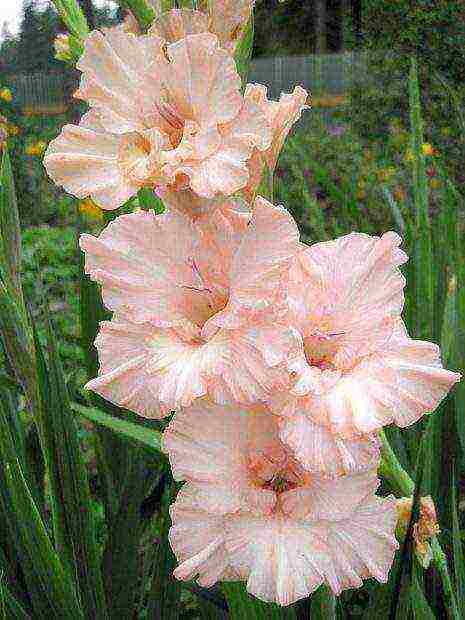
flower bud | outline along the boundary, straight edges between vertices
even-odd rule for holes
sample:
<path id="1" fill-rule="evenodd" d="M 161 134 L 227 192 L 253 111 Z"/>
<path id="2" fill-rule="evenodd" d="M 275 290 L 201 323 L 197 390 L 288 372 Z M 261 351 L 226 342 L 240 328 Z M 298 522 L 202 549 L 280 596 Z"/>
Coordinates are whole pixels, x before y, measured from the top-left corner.
<path id="1" fill-rule="evenodd" d="M 63 34 L 58 34 L 54 41 L 55 57 L 56 59 L 61 61 L 68 62 L 72 61 L 72 52 L 71 54 L 69 35 L 68 33 L 61 33 Z"/>

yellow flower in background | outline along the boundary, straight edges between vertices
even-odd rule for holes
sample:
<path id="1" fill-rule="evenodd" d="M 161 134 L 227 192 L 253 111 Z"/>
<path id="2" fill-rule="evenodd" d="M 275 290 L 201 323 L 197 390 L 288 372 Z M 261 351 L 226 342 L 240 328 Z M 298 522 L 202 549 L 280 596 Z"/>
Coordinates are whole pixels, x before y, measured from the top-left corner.
<path id="1" fill-rule="evenodd" d="M 10 89 L 6 87 L 2 87 L 4 88 L 0 89 L 0 99 L 2 99 L 7 102 L 11 102 L 13 98 L 12 93 Z"/>
<path id="2" fill-rule="evenodd" d="M 92 219 L 103 221 L 104 217 L 103 214 L 103 210 L 97 205 L 89 198 L 86 199 L 79 202 L 79 211 L 83 214 Z"/>
<path id="3" fill-rule="evenodd" d="M 441 185 L 441 183 L 439 179 L 437 178 L 431 178 L 430 183 L 430 187 L 433 189 L 438 189 Z"/>
<path id="4" fill-rule="evenodd" d="M 40 157 L 44 153 L 47 148 L 47 143 L 42 140 L 37 141 L 37 142 L 29 144 L 25 147 L 25 153 L 30 156 L 35 156 Z"/>
<path id="5" fill-rule="evenodd" d="M 362 200 L 366 198 L 366 191 L 363 189 L 359 189 L 356 194 L 356 198 L 359 200 Z"/>
<path id="6" fill-rule="evenodd" d="M 25 148 L 25 153 L 29 156 L 36 156 L 37 154 L 37 152 L 35 144 L 27 144 Z"/>
<path id="7" fill-rule="evenodd" d="M 38 155 L 42 155 L 46 150 L 47 148 L 47 144 L 45 141 L 41 140 L 39 140 L 36 144 L 37 153 Z"/>
<path id="8" fill-rule="evenodd" d="M 409 146 L 406 150 L 405 157 L 405 161 L 410 162 L 414 161 L 414 157 L 412 149 Z"/>
<path id="9" fill-rule="evenodd" d="M 15 136 L 19 135 L 20 131 L 20 128 L 16 125 L 12 124 L 8 124 L 7 127 L 8 134 L 11 136 Z"/>
<path id="10" fill-rule="evenodd" d="M 377 176 L 377 177 L 380 182 L 384 182 L 389 181 L 392 176 L 396 174 L 396 168 L 395 168 L 391 166 L 389 167 L 383 168 L 378 171 Z"/>
<path id="11" fill-rule="evenodd" d="M 422 151 L 425 156 L 431 156 L 435 154 L 435 152 L 431 144 L 427 143 L 423 143 L 422 147 Z"/>
<path id="12" fill-rule="evenodd" d="M 404 188 L 401 186 L 396 186 L 393 191 L 393 195 L 396 200 L 400 202 L 401 202 L 405 201 L 406 197 L 406 193 Z"/>

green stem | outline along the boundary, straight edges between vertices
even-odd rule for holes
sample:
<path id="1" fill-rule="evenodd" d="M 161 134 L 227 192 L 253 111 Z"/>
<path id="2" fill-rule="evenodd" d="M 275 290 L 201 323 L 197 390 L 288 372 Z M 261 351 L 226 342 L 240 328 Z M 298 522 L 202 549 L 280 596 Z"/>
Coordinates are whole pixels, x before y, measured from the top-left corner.
<path id="1" fill-rule="evenodd" d="M 383 431 L 381 431 L 379 435 L 381 443 L 381 459 L 379 471 L 382 476 L 387 480 L 397 495 L 404 496 L 409 496 L 413 495 L 415 487 L 414 482 L 399 462 L 396 455 Z M 442 582 L 444 597 L 444 602 L 447 609 L 449 618 L 456 620 L 460 620 L 460 616 L 455 597 L 453 587 L 448 568 L 446 556 L 437 538 L 433 537 L 430 543 L 433 555 L 433 562 L 440 576 Z"/>
<path id="2" fill-rule="evenodd" d="M 449 618 L 456 620 L 460 620 L 461 616 L 457 604 L 452 583 L 448 569 L 447 558 L 436 537 L 434 537 L 431 541 L 430 545 L 432 550 L 434 563 L 441 577 L 446 609 L 447 609 Z"/>

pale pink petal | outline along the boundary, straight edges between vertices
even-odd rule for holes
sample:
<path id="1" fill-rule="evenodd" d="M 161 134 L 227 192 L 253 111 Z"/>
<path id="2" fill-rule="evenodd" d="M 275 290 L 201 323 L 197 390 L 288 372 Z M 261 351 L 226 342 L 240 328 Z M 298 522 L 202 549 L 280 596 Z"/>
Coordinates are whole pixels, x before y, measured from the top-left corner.
<path id="1" fill-rule="evenodd" d="M 209 587 L 219 580 L 223 581 L 237 578 L 228 563 L 228 556 L 224 544 L 224 521 L 221 515 L 214 513 L 209 513 L 199 508 L 197 499 L 196 488 L 190 485 L 185 485 L 179 493 L 176 502 L 170 507 L 170 515 L 173 524 L 169 534 L 169 541 L 179 561 L 179 565 L 174 572 L 175 578 L 183 580 L 190 580 L 198 577 L 198 583 L 205 587 Z"/>
<path id="2" fill-rule="evenodd" d="M 157 95 L 158 91 L 148 78 L 148 69 L 161 50 L 163 42 L 159 37 L 138 37 L 132 34 L 111 29 L 105 35 L 98 31 L 94 31 L 85 39 L 85 50 L 76 67 L 83 72 L 79 89 L 74 96 L 85 100 L 99 111 L 105 128 L 116 134 L 146 129 L 143 99 L 150 94 Z"/>
<path id="3" fill-rule="evenodd" d="M 240 80 L 233 59 L 226 51 L 219 48 L 217 37 L 211 34 L 190 35 L 179 41 L 168 45 L 165 54 L 159 55 L 153 69 L 153 79 L 162 83 L 168 99 L 178 114 L 185 120 L 194 122 L 203 127 L 210 127 L 232 120 L 241 108 L 243 99 L 240 93 Z"/>
<path id="4" fill-rule="evenodd" d="M 342 590 L 352 587 L 358 587 L 362 585 L 362 579 L 373 577 L 383 584 L 387 581 L 395 553 L 399 546 L 394 535 L 397 519 L 396 502 L 393 497 L 383 498 L 372 496 L 363 501 L 349 518 L 328 524 L 328 544 L 331 550 L 331 557 L 334 568 L 334 575 L 328 579 L 328 584 L 337 596 Z"/>
<path id="5" fill-rule="evenodd" d="M 229 51 L 233 51 L 241 37 L 246 26 L 250 19 L 253 8 L 254 0 L 216 0 L 208 3 L 210 19 L 210 30 L 218 36 L 221 46 Z"/>
<path id="6" fill-rule="evenodd" d="M 277 313 L 281 312 L 281 301 L 285 293 L 284 282 L 286 281 L 290 262 L 300 248 L 298 228 L 291 216 L 284 208 L 275 206 L 258 196 L 254 206 L 252 220 L 234 257 L 230 275 L 230 298 L 225 310 L 217 314 L 205 324 L 203 333 L 207 333 L 216 326 L 229 328 L 238 327 L 252 315 L 267 311 L 270 318 L 270 311 Z"/>
<path id="7" fill-rule="evenodd" d="M 271 365 L 268 351 L 260 350 L 254 332 L 220 333 L 204 344 L 195 332 L 195 325 L 181 324 L 175 329 L 161 329 L 148 324 L 131 322 L 122 317 L 116 317 L 110 322 L 103 322 L 95 344 L 99 352 L 100 368 L 98 377 L 87 384 L 87 388 L 93 390 L 112 402 L 147 417 L 162 417 L 181 407 L 188 407 L 197 399 L 207 395 L 221 404 L 241 403 L 254 404 L 265 399 L 275 389 L 284 389 L 286 378 L 283 363 L 281 367 Z M 276 328 L 268 337 L 276 359 L 286 354 L 286 347 L 290 348 L 293 344 L 291 337 L 279 340 L 280 334 Z"/>
<path id="8" fill-rule="evenodd" d="M 164 326 L 177 324 L 180 319 L 187 318 L 200 321 L 208 306 L 205 295 L 194 290 L 203 287 L 192 261 L 195 254 L 196 233 L 192 222 L 176 211 L 156 216 L 153 212 L 139 211 L 131 214 L 120 216 L 106 227 L 98 238 L 86 234 L 81 236 L 80 245 L 86 255 L 85 271 L 95 280 L 101 283 L 104 302 L 109 309 L 123 311 L 136 322 L 151 322 Z"/>
<path id="9" fill-rule="evenodd" d="M 320 535 L 319 528 L 310 523 L 258 518 L 250 514 L 241 514 L 225 520 L 225 543 L 230 563 L 240 576 L 242 580 L 246 580 L 249 593 L 266 602 L 275 602 L 281 605 L 288 605 L 308 596 L 323 583 L 327 563 L 328 551 L 325 541 Z"/>
<path id="10" fill-rule="evenodd" d="M 343 437 L 330 431 L 325 425 L 315 423 L 309 415 L 296 414 L 294 418 L 283 419 L 280 434 L 281 440 L 293 450 L 296 457 L 306 470 L 318 475 L 333 477 L 348 473 L 354 473 L 375 467 L 379 460 L 379 442 L 376 435 L 363 435 L 349 439 Z"/>
<path id="11" fill-rule="evenodd" d="M 188 35 L 205 33 L 209 31 L 208 24 L 208 16 L 203 12 L 187 9 L 172 9 L 161 14 L 153 23 L 149 30 L 149 35 L 154 35 L 160 37 L 169 43 L 172 43 L 184 38 Z"/>
<path id="12" fill-rule="evenodd" d="M 380 238 L 357 233 L 353 233 L 333 241 L 316 244 L 301 252 L 290 271 L 289 320 L 299 328 L 305 340 L 307 357 L 312 364 L 326 359 L 337 369 L 351 368 L 358 360 L 383 346 L 391 337 L 396 320 L 402 310 L 405 279 L 398 268 L 408 258 L 398 247 L 402 240 L 394 233 L 387 233 Z"/>
<path id="13" fill-rule="evenodd" d="M 220 134 L 214 125 L 199 133 L 185 132 L 183 139 L 178 148 L 174 150 L 167 156 L 166 173 L 175 177 L 181 175 L 187 178 L 190 186 L 195 193 L 204 198 L 211 199 L 218 194 L 229 196 L 243 188 L 247 184 L 248 172 L 246 163 L 252 152 L 252 148 L 246 140 L 238 140 Z"/>
<path id="14" fill-rule="evenodd" d="M 208 484 L 218 487 L 222 486 L 234 488 L 241 492 L 243 485 L 247 484 L 247 449 L 251 445 L 258 451 L 277 439 L 278 429 L 274 417 L 263 407 L 218 406 L 206 399 L 201 399 L 187 409 L 177 412 L 163 435 L 163 449 L 169 456 L 173 474 L 176 480 L 186 480 L 199 486 Z"/>
<path id="15" fill-rule="evenodd" d="M 309 94 L 300 86 L 296 86 L 292 94 L 282 93 L 279 102 L 269 101 L 267 97 L 267 88 L 260 84 L 247 84 L 244 95 L 245 99 L 256 103 L 263 111 L 272 130 L 273 137 L 271 146 L 266 151 L 264 155 L 265 160 L 269 169 L 273 171 L 285 140 L 293 126 L 300 118 L 303 110 L 307 108 L 306 103 Z"/>
<path id="16" fill-rule="evenodd" d="M 361 361 L 353 370 L 346 374 L 326 393 L 314 399 L 314 409 L 316 418 L 329 420 L 333 431 L 350 437 L 357 433 L 371 433 L 392 422 L 402 427 L 413 424 L 425 414 L 434 410 L 452 387 L 461 378 L 460 374 L 443 369 L 440 361 L 439 348 L 431 343 L 413 340 L 405 336 L 393 336 L 390 342 L 378 352 Z"/>
<path id="17" fill-rule="evenodd" d="M 264 151 L 270 147 L 272 136 L 272 131 L 270 126 L 267 121 L 266 117 L 258 105 L 252 101 L 246 99 L 236 117 L 231 121 L 221 127 L 221 133 L 226 136 L 231 140 L 244 142 L 256 148 L 261 151 Z"/>
<path id="18" fill-rule="evenodd" d="M 376 476 L 376 467 L 362 473 L 340 476 L 334 479 L 327 479 L 317 476 L 312 476 L 311 481 L 308 485 L 284 493 L 281 499 L 284 512 L 288 517 L 296 520 L 325 521 L 338 521 L 349 518 L 363 501 L 368 497 L 373 496 L 379 485 L 379 481 Z"/>
<path id="19" fill-rule="evenodd" d="M 49 144 L 44 160 L 46 171 L 53 181 L 78 198 L 90 197 L 100 206 L 105 209 L 115 209 L 137 193 L 139 188 L 137 184 L 125 177 L 119 163 L 119 157 L 121 142 L 120 137 L 102 131 L 95 114 L 91 112 L 84 116 L 79 126 L 65 125 L 60 135 Z"/>

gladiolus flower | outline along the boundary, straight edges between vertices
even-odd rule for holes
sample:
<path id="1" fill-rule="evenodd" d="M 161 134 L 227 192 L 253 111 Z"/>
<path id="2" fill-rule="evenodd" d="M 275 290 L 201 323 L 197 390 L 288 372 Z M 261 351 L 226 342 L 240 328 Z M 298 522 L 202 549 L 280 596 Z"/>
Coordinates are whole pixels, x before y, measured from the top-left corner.
<path id="1" fill-rule="evenodd" d="M 161 417 L 207 394 L 219 403 L 240 402 L 253 403 L 265 399 L 272 389 L 282 389 L 287 382 L 286 360 L 302 346 L 297 333 L 279 320 L 286 313 L 285 288 L 290 262 L 301 246 L 296 225 L 287 211 L 257 198 L 251 219 L 223 208 L 215 211 L 211 217 L 198 223 L 173 210 L 161 215 L 141 211 L 116 218 L 98 238 L 88 235 L 81 236 L 81 248 L 86 252 L 86 272 L 102 285 L 104 304 L 116 313 L 112 321 L 103 323 L 96 343 L 100 358 L 100 375 L 87 386 L 111 401 L 148 417 Z"/>
<path id="2" fill-rule="evenodd" d="M 429 411 L 433 411 L 461 375 L 442 368 L 439 348 L 431 343 L 410 339 L 401 320 L 405 280 L 398 268 L 408 258 L 398 247 L 402 239 L 391 231 L 380 238 L 354 233 L 329 242 L 318 243 L 301 252 L 290 271 L 288 323 L 299 331 L 304 341 L 305 359 L 295 359 L 290 366 L 296 381 L 290 392 L 275 395 L 270 402 L 273 411 L 281 416 L 281 439 L 295 451 L 297 457 L 309 471 L 329 475 L 370 467 L 377 458 L 376 431 L 392 422 L 402 427 L 410 426 Z"/>
<path id="3" fill-rule="evenodd" d="M 221 47 L 233 54 L 238 43 L 241 39 L 252 14 L 254 0 L 205 0 L 197 3 L 199 10 L 181 9 L 173 9 L 160 14 L 151 27 L 148 33 L 160 36 L 169 42 L 174 42 L 190 34 L 210 32 L 217 36 Z"/>
<path id="4" fill-rule="evenodd" d="M 300 119 L 302 111 L 310 108 L 306 104 L 308 94 L 301 86 L 296 86 L 292 94 L 282 93 L 279 102 L 267 100 L 267 87 L 259 84 L 247 84 L 245 91 L 245 99 L 258 105 L 264 114 L 272 132 L 272 139 L 270 147 L 262 152 L 256 148 L 249 162 L 249 168 L 250 180 L 245 191 L 247 198 L 252 199 L 259 186 L 265 165 L 272 175 L 285 140 L 295 123 Z"/>
<path id="5" fill-rule="evenodd" d="M 232 58 L 219 47 L 217 37 L 211 34 L 194 34 L 166 46 L 163 40 L 156 36 L 137 37 L 122 31 L 111 30 L 105 34 L 95 31 L 86 39 L 84 53 L 77 66 L 83 73 L 77 96 L 87 101 L 92 108 L 78 126 L 66 125 L 61 135 L 51 143 L 45 159 L 46 170 L 54 181 L 79 198 L 91 197 L 101 208 L 114 209 L 136 194 L 141 187 L 171 185 L 177 189 L 190 188 L 202 197 L 212 198 L 220 194 L 230 195 L 245 187 L 249 177 L 247 162 L 255 148 L 265 150 L 270 146 L 271 132 L 258 105 L 243 98 L 240 92 L 240 80 Z"/>
<path id="6" fill-rule="evenodd" d="M 397 516 L 394 498 L 381 499 L 374 494 L 379 482 L 374 471 L 329 481 L 307 473 L 295 460 L 292 454 L 280 440 L 274 418 L 265 408 L 223 407 L 199 400 L 195 405 L 176 414 L 164 435 L 163 446 L 169 456 L 175 480 L 187 480 L 171 510 L 170 543 L 180 563 L 173 576 L 184 580 L 197 579 L 202 586 L 209 587 L 219 580 L 242 580 L 247 582 L 247 590 L 261 600 L 287 605 L 307 596 L 322 584 L 328 585 L 336 595 L 344 589 L 362 585 L 362 580 L 371 576 L 385 583 L 397 544 L 394 534 Z"/>

